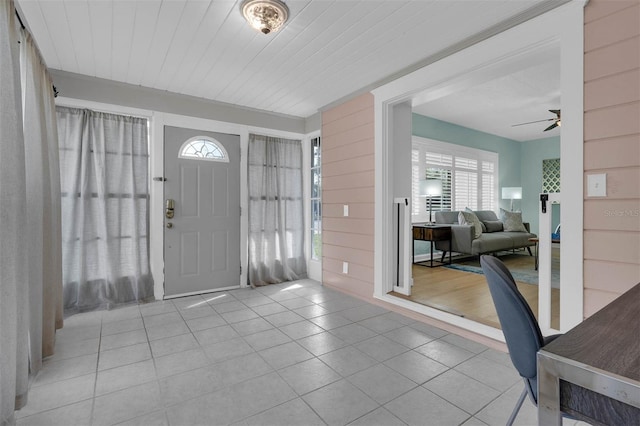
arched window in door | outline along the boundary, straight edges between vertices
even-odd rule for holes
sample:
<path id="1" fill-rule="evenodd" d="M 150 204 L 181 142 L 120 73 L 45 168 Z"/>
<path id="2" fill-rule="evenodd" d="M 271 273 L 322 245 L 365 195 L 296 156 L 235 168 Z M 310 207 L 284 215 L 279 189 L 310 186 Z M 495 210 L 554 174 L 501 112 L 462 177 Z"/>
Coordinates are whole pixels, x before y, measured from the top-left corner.
<path id="1" fill-rule="evenodd" d="M 209 137 L 202 136 L 198 136 L 188 140 L 181 145 L 179 152 L 179 158 L 186 159 L 202 160 L 224 162 L 229 162 L 228 155 L 223 145 L 214 139 Z"/>

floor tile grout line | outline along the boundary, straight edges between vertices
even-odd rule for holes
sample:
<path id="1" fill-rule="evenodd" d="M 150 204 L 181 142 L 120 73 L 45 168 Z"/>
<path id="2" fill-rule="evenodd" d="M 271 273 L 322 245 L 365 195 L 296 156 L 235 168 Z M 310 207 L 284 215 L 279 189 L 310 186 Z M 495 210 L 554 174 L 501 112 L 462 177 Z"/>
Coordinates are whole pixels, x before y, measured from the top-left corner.
<path id="1" fill-rule="evenodd" d="M 277 372 L 280 370 L 309 360 L 315 358 L 324 363 L 324 362 L 314 355 L 313 358 L 310 358 L 306 360 L 295 363 L 277 370 L 273 368 L 273 371 L 266 373 L 262 375 L 256 376 L 247 380 L 239 382 L 235 384 L 234 385 L 238 384 L 243 383 L 248 380 L 254 379 L 260 377 L 261 377 L 267 374 L 271 374 L 274 371 Z M 424 387 L 425 384 L 434 379 L 440 375 L 445 373 L 446 371 L 445 371 L 430 379 L 426 382 L 420 384 L 416 384 L 414 388 L 411 389 L 414 389 L 418 387 Z M 460 409 L 466 413 L 469 413 L 461 407 L 459 407 L 452 402 L 441 396 L 437 394 L 435 394 L 442 398 L 454 406 Z M 358 373 L 358 372 L 354 373 L 349 376 L 344 376 L 340 375 L 341 379 L 344 379 L 348 381 L 357 387 L 357 385 L 353 384 L 348 378 L 353 375 Z M 506 391 L 502 392 L 492 400 L 484 406 L 488 405 L 496 399 L 500 397 L 503 393 L 508 392 L 505 390 Z M 297 396 L 302 397 L 307 394 L 322 388 L 329 385 L 329 384 L 326 385 L 318 388 L 314 390 L 302 395 Z M 484 407 L 474 413 L 470 413 L 472 417 L 473 416 L 481 411 Z M 219 392 L 217 391 L 223 390 L 233 385 L 231 385 L 224 388 L 222 388 L 211 393 Z M 375 360 L 377 361 L 377 365 L 382 364 L 384 365 L 384 361 L 379 361 Z M 448 368 L 448 370 L 447 371 L 452 370 L 456 367 L 450 367 L 444 366 Z M 266 349 L 270 349 L 274 347 L 280 346 L 282 345 L 277 345 L 270 348 L 266 348 Z M 262 357 L 259 353 L 258 351 L 254 352 L 256 353 Z M 470 377 L 471 380 L 478 381 L 475 379 Z M 381 406 L 385 405 L 383 404 L 377 403 Z M 493 389 L 499 392 L 501 392 L 499 390 L 495 389 Z M 185 372 L 192 371 L 194 370 L 187 370 L 189 371 L 185 371 Z M 375 365 L 373 366 L 367 368 L 373 368 Z M 474 355 L 478 357 L 479 354 Z M 458 372 L 462 375 L 464 373 Z M 409 351 L 410 349 L 407 351 L 405 351 L 405 353 Z M 438 362 L 435 360 L 431 360 L 436 362 Z M 195 397 L 191 399 L 194 399 L 198 397 Z M 283 380 L 282 376 L 279 375 Z M 391 402 L 390 400 L 386 403 Z M 292 342 L 287 342 L 287 343 L 291 343 Z M 347 345 L 350 346 L 354 346 L 352 345 Z M 356 342 L 356 344 L 358 343 L 360 342 Z M 215 362 L 211 362 L 214 363 L 215 365 Z M 330 366 L 327 367 L 331 368 Z M 398 397 L 401 396 L 400 394 Z M 360 370 L 363 371 L 365 370 Z M 169 377 L 171 376 L 166 376 Z M 334 383 L 336 382 L 331 382 Z M 187 400 L 183 401 L 184 402 Z"/>
<path id="2" fill-rule="evenodd" d="M 464 375 L 469 378 L 479 382 L 492 389 L 496 391 L 501 393 L 501 394 L 506 392 L 512 387 L 516 384 L 521 377 L 512 384 L 506 389 L 503 391 L 492 386 L 490 384 L 481 382 L 477 379 L 463 372 L 464 371 L 454 370 L 459 373 Z M 484 358 L 484 359 L 497 365 L 501 367 L 510 368 L 495 362 L 491 360 Z M 476 356 L 473 357 L 468 359 L 458 364 L 454 367 L 450 368 L 454 369 L 460 365 L 470 360 Z"/>
<path id="3" fill-rule="evenodd" d="M 173 403 L 167 403 L 165 410 L 169 408 L 189 402 L 203 397 L 207 395 L 211 395 L 220 392 L 224 391 L 232 387 L 248 382 L 248 381 L 263 377 L 270 374 L 272 374 L 276 371 L 273 368 L 272 370 L 240 381 L 223 387 L 207 393 L 195 396 Z M 185 372 L 194 371 L 200 368 L 207 368 L 210 366 L 204 366 L 206 367 L 201 367 Z M 171 375 L 166 377 L 172 377 Z"/>
<path id="4" fill-rule="evenodd" d="M 316 355 L 312 354 L 313 358 L 310 358 L 306 360 L 295 363 L 286 367 L 280 368 L 282 369 L 277 370 L 271 366 L 270 366 L 273 370 L 264 374 L 253 377 L 231 385 L 225 387 L 210 393 L 215 393 L 236 385 L 246 382 L 246 381 L 261 377 L 268 374 L 273 374 L 271 373 L 276 372 L 281 379 L 286 383 L 287 383 L 278 372 L 278 371 L 301 363 L 309 360 L 315 358 L 317 359 L 325 365 L 326 365 L 323 361 L 319 359 Z M 295 342 L 297 343 L 295 339 L 293 339 L 289 342 L 287 342 L 280 345 L 272 346 L 273 347 L 262 349 L 265 350 L 280 346 L 288 343 Z M 261 359 L 263 359 L 267 365 L 269 365 L 267 361 L 265 360 L 264 359 L 260 353 L 254 349 L 254 353 L 261 357 Z M 346 377 L 341 375 L 340 374 L 336 372 L 341 378 L 340 380 L 346 380 Z M 321 387 L 307 393 L 307 394 L 324 387 L 329 385 L 324 385 L 326 386 L 321 386 Z M 186 402 L 186 401 L 198 398 L 199 396 L 192 398 L 181 402 Z M 302 396 L 307 395 L 305 394 L 301 395 L 298 395 L 298 397 L 302 398 Z M 333 371 L 335 371 L 329 365 L 328 367 Z M 245 336 L 239 336 L 244 339 Z M 192 371 L 194 370 L 189 370 L 185 372 Z M 331 352 L 326 352 L 329 353 L 334 351 L 329 351 Z M 277 328 L 279 327 L 274 327 Z M 351 345 L 346 345 L 349 346 Z M 171 376 L 166 376 L 169 377 Z M 336 382 L 331 382 L 334 383 Z"/>
<path id="5" fill-rule="evenodd" d="M 396 373 L 406 378 L 406 376 L 404 376 L 400 373 L 383 364 L 385 362 L 380 362 L 376 365 L 372 366 L 368 368 L 354 373 L 344 378 L 350 383 L 354 386 L 359 389 L 372 399 L 374 399 L 368 395 L 365 390 L 361 388 L 356 384 L 352 382 L 349 378 L 359 373 L 375 367 L 378 365 L 382 365 L 390 369 Z M 411 379 L 407 378 L 412 382 L 414 386 L 407 390 L 408 391 L 403 392 L 392 399 L 384 403 L 377 403 L 382 407 L 410 392 L 411 392 L 418 388 L 423 386 L 424 384 L 420 384 L 416 382 Z"/>
<path id="6" fill-rule="evenodd" d="M 51 408 L 33 413 L 26 416 L 16 417 L 16 421 L 21 422 L 32 417 L 38 416 L 57 410 L 61 408 L 67 407 L 83 402 L 88 401 L 93 399 L 93 397 L 89 397 L 76 401 L 68 403 Z"/>
<path id="7" fill-rule="evenodd" d="M 94 384 L 90 414 L 89 421 L 92 426 L 94 422 L 93 420 L 94 418 L 95 403 L 97 388 L 99 371 L 98 371 L 100 360 L 100 355 L 101 351 L 100 350 L 102 343 L 102 335 L 104 320 L 104 315 L 101 321 L 100 334 L 98 344 L 98 351 L 96 361 L 96 368 L 95 375 Z"/>
<path id="8" fill-rule="evenodd" d="M 465 375 L 457 370 L 453 367 L 448 370 L 441 373 L 418 386 L 423 387 L 446 401 L 457 408 L 469 414 L 473 417 L 489 405 L 502 396 L 505 391 L 501 392 L 498 390 L 491 388 L 499 393 L 497 396 L 493 398 L 474 413 L 471 413 L 462 407 L 458 406 L 455 402 L 449 400 L 443 396 L 438 394 L 437 393 L 426 388 L 425 385 L 429 382 L 446 373 L 452 370 L 460 374 Z M 471 377 L 464 375 L 467 377 L 479 383 L 489 387 L 491 387 Z M 465 422 L 469 420 L 468 418 Z"/>
<path id="9" fill-rule="evenodd" d="M 292 308 L 290 308 L 284 305 L 277 300 L 271 298 L 267 295 L 263 293 L 254 297 L 249 297 L 237 298 L 231 294 L 230 295 L 234 300 L 225 303 L 234 302 L 238 302 L 245 307 L 240 309 L 248 309 L 254 312 L 258 316 L 254 319 L 262 319 L 269 322 L 265 317 L 276 314 L 278 313 L 272 313 L 268 315 L 262 315 L 255 311 L 254 308 L 258 308 L 267 304 L 268 303 L 251 306 L 244 304 L 244 300 L 260 297 L 268 297 L 271 301 L 270 303 L 276 303 L 284 308 L 284 313 L 294 313 L 302 318 L 292 323 L 278 325 L 270 324 L 273 330 L 277 330 L 284 334 L 290 340 L 287 342 L 260 350 L 262 351 L 293 342 L 303 347 L 308 352 L 310 352 L 311 356 L 310 358 L 296 362 L 290 365 L 277 369 L 270 366 L 271 372 L 256 376 L 224 387 L 217 391 L 223 390 L 231 386 L 243 383 L 247 380 L 253 379 L 275 372 L 281 380 L 288 384 L 281 375 L 280 371 L 284 369 L 301 363 L 307 361 L 316 359 L 324 363 L 319 357 L 344 348 L 350 347 L 361 352 L 365 355 L 371 357 L 369 354 L 356 346 L 370 339 L 376 338 L 381 335 L 384 338 L 390 338 L 384 335 L 390 333 L 400 328 L 408 327 L 425 336 L 432 339 L 432 340 L 414 348 L 409 347 L 392 339 L 389 339 L 396 344 L 407 349 L 400 354 L 394 356 L 398 356 L 412 351 L 434 362 L 441 364 L 439 361 L 417 351 L 416 349 L 432 342 L 439 341 L 468 352 L 473 355 L 471 357 L 452 366 L 444 366 L 448 369 L 440 373 L 421 384 L 417 384 L 412 389 L 419 387 L 423 387 L 430 381 L 451 370 L 453 370 L 464 375 L 472 380 L 490 387 L 498 392 L 497 396 L 486 404 L 475 413 L 469 413 L 445 398 L 435 393 L 434 394 L 443 399 L 464 412 L 469 414 L 473 417 L 509 391 L 514 385 L 510 386 L 503 391 L 499 389 L 494 388 L 487 384 L 467 375 L 462 372 L 454 369 L 460 365 L 474 358 L 481 358 L 485 361 L 495 364 L 502 367 L 509 368 L 505 364 L 489 357 L 485 356 L 490 348 L 486 348 L 479 352 L 467 349 L 464 345 L 459 345 L 444 339 L 445 337 L 451 335 L 451 333 L 447 333 L 441 336 L 437 337 L 432 336 L 425 332 L 417 328 L 413 328 L 412 325 L 417 325 L 419 321 L 407 322 L 408 323 L 401 322 L 395 327 L 388 330 L 380 331 L 376 330 L 374 324 L 371 324 L 371 327 L 367 327 L 363 322 L 377 318 L 386 315 L 392 314 L 394 312 L 386 311 L 365 317 L 353 316 L 347 318 L 342 315 L 344 312 L 353 309 L 369 309 L 369 305 L 365 302 L 350 306 L 345 307 L 347 304 L 340 306 L 339 302 L 337 302 L 340 307 L 339 309 L 335 309 L 335 305 L 328 303 L 331 299 L 321 299 L 321 302 L 315 302 L 306 298 L 314 298 L 314 295 L 306 293 L 302 295 L 296 293 L 296 297 L 305 299 L 310 301 L 311 305 L 299 306 L 298 308 L 296 303 L 291 304 Z M 311 352 L 299 343 L 300 340 L 322 333 L 326 333 L 341 340 L 337 335 L 331 332 L 339 328 L 352 324 L 356 324 L 369 330 L 374 334 L 367 338 L 352 342 L 344 342 L 347 344 L 341 348 L 334 349 L 328 352 L 316 355 L 315 353 Z M 172 303 L 173 310 L 166 312 L 158 312 L 152 315 L 142 315 L 132 319 L 141 318 L 147 340 L 146 341 L 148 347 L 154 364 L 155 380 L 159 387 L 158 367 L 156 361 L 158 359 L 151 348 L 151 340 L 149 340 L 148 327 L 149 326 L 147 318 L 151 318 L 158 315 L 167 314 L 176 311 L 181 319 L 181 323 L 184 323 L 189 331 L 187 334 L 193 338 L 197 344 L 197 349 L 204 351 L 204 346 L 195 336 L 195 331 L 193 330 L 186 324 L 188 320 L 182 314 L 186 311 L 180 309 L 176 304 Z M 315 332 L 311 334 L 296 338 L 292 337 L 283 331 L 282 328 L 303 322 L 308 322 L 319 327 L 322 331 Z M 97 370 L 99 366 L 100 358 L 102 354 L 103 338 L 104 325 L 113 323 L 118 321 L 104 323 L 104 318 L 101 318 L 100 328 L 100 336 L 98 342 L 98 351 L 96 355 L 96 367 L 94 385 L 92 400 L 91 418 L 93 419 L 98 380 L 98 374 L 101 373 Z M 328 329 L 325 328 L 312 321 L 315 318 L 334 314 L 339 315 L 348 320 L 350 324 L 346 324 L 340 327 L 335 327 Z M 263 361 L 268 363 L 261 353 L 247 343 L 246 337 L 259 333 L 261 331 L 241 336 L 233 326 L 247 321 L 251 321 L 251 319 L 230 323 L 223 317 L 225 324 L 231 327 L 245 343 L 251 347 L 253 354 L 257 354 Z M 294 311 L 298 309 L 311 308 L 318 307 L 323 309 L 328 308 L 328 311 L 321 314 L 309 317 L 302 315 Z M 228 361 L 234 358 L 226 358 L 223 360 L 218 361 L 211 358 L 207 354 L 207 367 Z M 218 312 L 215 308 L 215 305 L 207 304 L 217 316 L 223 313 L 233 312 L 234 310 L 222 312 Z M 372 368 L 379 365 L 383 365 L 388 360 L 379 361 L 375 358 L 371 358 L 375 361 L 375 364 L 367 368 Z M 349 377 L 358 373 L 356 372 L 344 377 L 339 373 L 340 380 L 345 380 L 355 386 L 349 379 Z M 116 335 L 136 330 L 129 330 L 118 333 L 111 334 Z M 384 406 L 376 401 L 379 407 L 371 411 L 373 411 Z M 298 398 L 302 398 L 307 394 L 299 395 L 295 392 Z M 323 386 L 306 393 L 313 392 L 324 387 Z M 168 415 L 166 410 L 164 410 L 166 419 L 168 419 Z M 178 336 L 168 336 L 159 340 Z M 310 407 L 314 413 L 320 417 L 318 413 Z M 294 298 L 281 300 L 281 301 L 292 300 Z M 134 364 L 136 362 L 133 362 L 122 366 Z M 361 417 L 365 416 L 370 413 L 370 412 L 360 416 Z M 224 339 L 221 342 L 230 340 L 231 339 Z M 214 342 L 213 345 L 220 343 L 220 342 Z M 330 366 L 327 367 L 334 371 Z M 223 326 L 223 324 L 220 325 L 215 327 Z M 325 304 L 324 308 L 321 304 Z M 196 319 L 201 317 L 193 318 L 191 319 Z M 427 391 L 432 392 L 428 388 Z M 182 371 L 179 373 L 176 374 L 184 373 Z M 355 320 L 350 318 L 357 318 Z M 165 324 L 158 324 L 159 326 Z M 307 406 L 306 401 L 303 400 Z"/>
<path id="10" fill-rule="evenodd" d="M 334 370 L 331 366 L 327 364 L 318 357 L 314 355 L 314 357 L 280 369 L 275 371 L 279 376 L 291 389 L 291 387 L 284 377 L 281 376 L 280 371 L 284 369 L 310 360 L 315 359 L 322 363 L 338 375 L 340 379 L 331 382 L 309 391 L 303 394 L 299 394 L 292 388 L 293 392 L 297 395 L 297 398 L 301 399 L 327 426 L 328 424 L 317 411 L 310 406 L 304 398 L 304 396 L 308 395 L 322 389 L 334 384 L 342 380 L 346 381 L 354 386 L 359 389 L 359 388 L 348 380 L 348 376 L 344 376 L 338 372 Z M 378 404 L 377 408 L 371 411 L 371 412 L 383 406 L 374 400 Z M 268 411 L 267 409 L 262 412 Z M 261 414 L 257 413 L 256 415 Z M 353 421 L 358 420 L 354 419 Z M 368 368 L 372 368 L 372 366 Z M 249 418 L 254 416 L 250 416 Z"/>
<path id="11" fill-rule="evenodd" d="M 158 389 L 159 396 L 160 400 L 159 402 L 161 407 L 163 407 L 164 397 L 163 399 L 162 390 L 160 385 L 160 381 L 158 377 L 158 371 L 156 362 L 156 358 L 153 353 L 151 345 L 151 341 L 149 338 L 147 327 L 143 316 L 143 322 L 145 334 L 147 338 L 147 344 L 149 348 L 149 351 L 153 365 L 155 376 L 155 383 Z M 121 423 L 137 418 L 135 417 L 132 418 L 123 420 L 124 421 L 118 422 Z M 146 415 L 150 413 L 146 413 L 142 415 Z M 170 302 L 174 307 L 173 302 Z M 144 384 L 152 382 L 145 382 Z M 166 412 L 165 413 L 165 417 L 167 417 Z M 141 384 L 135 385 L 137 386 Z"/>

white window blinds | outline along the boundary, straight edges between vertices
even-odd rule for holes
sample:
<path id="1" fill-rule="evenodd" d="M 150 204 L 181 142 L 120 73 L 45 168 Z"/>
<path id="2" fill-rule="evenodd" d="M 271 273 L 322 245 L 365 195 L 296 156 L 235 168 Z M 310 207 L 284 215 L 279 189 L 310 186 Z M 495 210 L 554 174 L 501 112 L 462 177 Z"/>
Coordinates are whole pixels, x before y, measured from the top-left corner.
<path id="1" fill-rule="evenodd" d="M 498 202 L 497 196 L 498 174 L 498 157 L 497 153 L 416 137 L 414 136 L 412 150 L 412 195 L 413 199 L 412 216 L 414 222 L 428 221 L 428 198 L 420 194 L 420 181 L 426 179 L 441 179 L 443 186 L 442 196 L 431 198 L 433 211 L 441 211 L 462 210 L 467 207 L 473 210 L 497 210 Z"/>

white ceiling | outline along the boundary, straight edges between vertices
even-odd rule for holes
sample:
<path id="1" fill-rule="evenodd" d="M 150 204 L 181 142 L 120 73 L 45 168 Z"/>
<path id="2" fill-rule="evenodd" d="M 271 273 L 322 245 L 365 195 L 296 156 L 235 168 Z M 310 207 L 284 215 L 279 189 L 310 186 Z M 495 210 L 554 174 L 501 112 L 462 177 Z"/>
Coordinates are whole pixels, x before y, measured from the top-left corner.
<path id="1" fill-rule="evenodd" d="M 498 77 L 490 81 L 471 87 L 424 104 L 412 107 L 416 113 L 484 132 L 519 141 L 531 140 L 556 136 L 560 135 L 560 127 L 543 132 L 554 121 L 548 121 L 512 127 L 516 124 L 557 117 L 547 110 L 560 108 L 560 49 L 553 49 L 542 62 L 536 57 L 536 63 L 514 73 Z"/>
<path id="2" fill-rule="evenodd" d="M 335 0 L 287 0 L 291 17 L 285 28 L 276 34 L 264 35 L 253 30 L 244 22 L 239 10 L 240 0 L 17 0 L 22 13 L 50 68 L 164 90 L 299 117 L 308 117 L 324 106 L 381 80 L 484 30 L 542 4 L 546 0 Z M 546 103 L 535 116 L 527 115 L 515 121 L 545 118 Z"/>

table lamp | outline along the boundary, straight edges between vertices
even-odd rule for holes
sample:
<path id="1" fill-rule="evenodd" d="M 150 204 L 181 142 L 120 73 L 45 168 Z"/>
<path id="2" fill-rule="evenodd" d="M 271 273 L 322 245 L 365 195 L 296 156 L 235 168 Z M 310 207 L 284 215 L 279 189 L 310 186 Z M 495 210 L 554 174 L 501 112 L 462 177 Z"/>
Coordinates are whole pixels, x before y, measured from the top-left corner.
<path id="1" fill-rule="evenodd" d="M 520 187 L 503 187 L 502 190 L 502 199 L 510 199 L 511 205 L 510 203 L 510 208 L 512 212 L 513 210 L 513 199 L 518 200 L 522 199 L 522 188 Z"/>
<path id="2" fill-rule="evenodd" d="M 433 225 L 432 218 L 432 198 L 438 196 L 442 196 L 442 181 L 439 179 L 427 179 L 420 182 L 420 195 L 427 197 L 428 202 L 429 214 L 429 219 L 428 223 Z"/>

